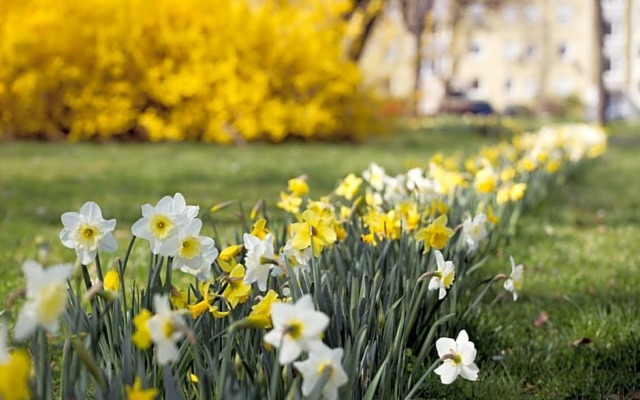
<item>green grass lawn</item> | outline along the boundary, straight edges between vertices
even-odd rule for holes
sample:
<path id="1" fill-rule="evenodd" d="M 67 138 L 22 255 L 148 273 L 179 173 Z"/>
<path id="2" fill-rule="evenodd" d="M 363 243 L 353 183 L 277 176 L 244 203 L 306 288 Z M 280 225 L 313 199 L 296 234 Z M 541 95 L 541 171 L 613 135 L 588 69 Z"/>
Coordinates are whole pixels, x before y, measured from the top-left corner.
<path id="1" fill-rule="evenodd" d="M 637 251 L 640 238 L 640 183 L 636 175 L 640 145 L 634 141 L 634 129 L 617 125 L 614 130 L 625 140 L 614 141 L 607 154 L 551 194 L 544 203 L 528 211 L 520 221 L 516 236 L 490 259 L 486 274 L 509 271 L 508 254 L 525 265 L 526 281 L 521 297 L 515 304 L 499 286 L 465 326 L 479 351 L 477 361 L 481 369 L 480 383 L 460 382 L 444 387 L 432 376 L 429 398 L 563 398 L 624 399 L 640 394 L 640 258 Z M 128 242 L 130 225 L 140 216 L 140 204 L 156 202 L 164 195 L 182 192 L 190 204 L 199 204 L 204 212 L 213 204 L 227 200 L 241 200 L 247 209 L 263 197 L 273 213 L 278 192 L 286 187 L 286 179 L 304 173 L 310 177 L 312 195 L 319 196 L 332 190 L 337 180 L 349 172 L 360 172 L 373 160 L 392 172 L 400 172 L 406 165 L 423 162 L 435 152 L 471 151 L 495 139 L 455 130 L 440 132 L 418 130 L 378 139 L 366 144 L 308 144 L 288 143 L 277 146 L 258 144 L 241 148 L 194 144 L 83 144 L 3 143 L 0 147 L 0 273 L 0 300 L 22 284 L 20 268 L 24 259 L 36 257 L 36 242 L 43 239 L 51 244 L 51 262 L 72 261 L 75 253 L 59 244 L 60 213 L 77 210 L 88 199 L 100 204 L 106 218 L 118 218 L 118 237 L 123 247 Z M 536 328 L 533 321 L 544 311 L 549 321 Z M 231 224 L 233 212 L 228 210 L 220 214 Z M 587 337 L 591 343 L 574 346 L 574 342 Z"/>

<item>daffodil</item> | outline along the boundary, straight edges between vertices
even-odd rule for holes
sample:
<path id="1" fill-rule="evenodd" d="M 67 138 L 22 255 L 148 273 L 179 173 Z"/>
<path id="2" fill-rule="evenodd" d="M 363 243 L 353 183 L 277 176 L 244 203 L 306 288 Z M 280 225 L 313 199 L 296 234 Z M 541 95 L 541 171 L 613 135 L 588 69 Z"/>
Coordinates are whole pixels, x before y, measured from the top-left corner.
<path id="1" fill-rule="evenodd" d="M 260 239 L 260 240 L 264 240 L 267 234 L 271 233 L 270 232 L 266 227 L 267 220 L 265 218 L 261 218 L 255 222 L 250 233 L 251 235 L 256 237 Z"/>
<path id="2" fill-rule="evenodd" d="M 193 305 L 188 305 L 187 307 L 193 319 L 195 319 L 199 316 L 205 312 L 209 312 L 216 318 L 222 318 L 228 315 L 230 311 L 222 311 L 216 306 L 211 304 L 211 302 L 216 299 L 211 299 L 209 293 L 209 289 L 212 282 L 199 282 L 198 286 L 199 292 L 203 299 Z"/>
<path id="3" fill-rule="evenodd" d="M 311 296 L 307 294 L 302 297 L 294 304 L 280 303 L 274 303 L 271 307 L 271 314 L 273 329 L 265 335 L 264 340 L 272 346 L 279 348 L 279 360 L 280 364 L 288 364 L 295 360 L 304 351 L 308 351 L 313 347 L 321 343 L 319 336 L 326 328 L 329 322 L 329 317 L 325 314 L 315 310 Z"/>
<path id="4" fill-rule="evenodd" d="M 286 260 L 293 269 L 294 273 L 298 274 L 300 270 L 304 270 L 310 273 L 310 264 L 313 257 L 312 250 L 310 246 L 302 250 L 297 249 L 293 247 L 291 238 L 285 244 L 284 248 L 283 246 L 281 257 L 283 263 L 285 258 Z"/>
<path id="5" fill-rule="evenodd" d="M 212 238 L 204 236 L 200 236 L 200 232 L 202 225 L 202 221 L 195 217 L 189 224 L 179 229 L 176 242 L 172 240 L 164 243 L 160 248 L 160 253 L 174 255 L 174 260 L 172 265 L 173 269 L 179 269 L 183 272 L 193 275 L 200 280 L 207 280 L 211 279 L 211 265 L 218 256 L 218 251 Z"/>
<path id="6" fill-rule="evenodd" d="M 106 220 L 102 217 L 102 213 L 100 208 L 95 202 L 87 202 L 81 208 L 79 212 L 66 212 L 61 217 L 62 223 L 64 227 L 59 235 L 63 245 L 68 248 L 74 249 L 81 263 L 86 265 L 92 262 L 95 258 L 98 250 L 113 252 L 117 250 L 117 243 L 112 233 L 116 225 L 116 219 Z"/>
<path id="7" fill-rule="evenodd" d="M 520 200 L 523 198 L 526 191 L 527 185 L 526 183 L 519 183 L 515 184 L 511 187 L 509 195 L 510 195 L 510 200 L 515 202 Z"/>
<path id="8" fill-rule="evenodd" d="M 222 295 L 227 301 L 231 308 L 235 308 L 238 304 L 245 302 L 249 297 L 251 293 L 251 286 L 244 282 L 245 274 L 245 270 L 243 265 L 239 264 L 234 267 L 229 276 L 224 278 L 227 282 L 227 286 Z"/>
<path id="9" fill-rule="evenodd" d="M 175 256 L 175 252 L 179 247 L 178 230 L 187 225 L 196 217 L 198 210 L 197 206 L 187 206 L 184 198 L 180 193 L 176 193 L 174 197 L 166 196 L 161 199 L 154 208 L 149 204 L 142 205 L 142 213 L 143 217 L 136 222 L 132 227 L 132 233 L 136 236 L 150 241 L 152 253 L 165 256 Z"/>
<path id="10" fill-rule="evenodd" d="M 491 167 L 486 167 L 476 173 L 474 184 L 475 189 L 480 193 L 490 193 L 494 191 L 496 187 L 497 183 L 497 177 L 495 172 Z"/>
<path id="11" fill-rule="evenodd" d="M 172 285 L 170 293 L 170 302 L 174 309 L 186 309 L 188 306 L 188 296 L 186 292 Z"/>
<path id="12" fill-rule="evenodd" d="M 243 245 L 232 245 L 227 247 L 221 251 L 218 257 L 218 263 L 221 269 L 225 272 L 229 273 L 237 263 L 236 258 L 241 252 L 244 247 Z"/>
<path id="13" fill-rule="evenodd" d="M 120 276 L 118 272 L 114 269 L 110 269 L 104 276 L 103 285 L 104 290 L 111 293 L 118 293 L 120 288 Z"/>
<path id="14" fill-rule="evenodd" d="M 299 211 L 302 203 L 302 199 L 294 194 L 289 194 L 281 191 L 280 195 L 280 199 L 276 204 L 278 208 L 282 209 L 287 212 L 293 214 L 297 214 Z"/>
<path id="15" fill-rule="evenodd" d="M 309 193 L 309 187 L 306 181 L 306 176 L 301 176 L 299 177 L 288 180 L 288 190 L 296 196 L 301 197 Z"/>
<path id="16" fill-rule="evenodd" d="M 446 214 L 439 217 L 426 227 L 419 230 L 416 234 L 416 239 L 420 241 L 424 241 L 424 252 L 426 253 L 430 248 L 439 249 L 444 248 L 450 238 L 454 233 L 454 231 L 446 226 L 448 220 Z"/>
<path id="17" fill-rule="evenodd" d="M 245 257 L 245 262 L 247 269 L 244 278 L 245 283 L 250 284 L 257 282 L 258 286 L 261 291 L 265 291 L 267 286 L 267 281 L 272 268 L 276 263 L 273 246 L 273 241 L 272 234 L 266 235 L 264 241 L 252 235 L 245 233 L 243 236 L 244 246 L 247 250 Z"/>
<path id="18" fill-rule="evenodd" d="M 156 388 L 142 389 L 142 382 L 140 377 L 136 377 L 133 386 L 125 385 L 125 389 L 126 395 L 127 400 L 153 400 L 158 396 L 159 392 Z"/>
<path id="19" fill-rule="evenodd" d="M 8 348 L 7 329 L 5 323 L 0 323 L 0 399 L 7 400 L 26 400 L 31 398 L 29 381 L 30 377 L 30 360 L 28 355 L 24 350 L 20 350 L 9 352 Z"/>
<path id="20" fill-rule="evenodd" d="M 299 250 L 303 250 L 311 246 L 315 257 L 319 256 L 323 248 L 334 243 L 337 239 L 336 233 L 333 227 L 333 223 L 332 218 L 322 218 L 315 212 L 311 210 L 307 210 L 302 214 L 303 222 L 292 224 L 291 229 L 294 234 L 292 244 L 293 247 Z"/>
<path id="21" fill-rule="evenodd" d="M 27 280 L 26 295 L 26 301 L 17 318 L 14 335 L 18 341 L 32 335 L 39 325 L 51 333 L 56 333 L 59 327 L 59 318 L 67 306 L 67 283 L 72 271 L 72 266 L 68 264 L 56 265 L 45 269 L 35 261 L 26 261 L 23 265 L 23 272 Z"/>
<path id="22" fill-rule="evenodd" d="M 142 350 L 146 350 L 151 346 L 152 342 L 151 333 L 147 324 L 152 315 L 150 311 L 146 309 L 142 309 L 133 319 L 133 324 L 136 330 L 132 336 L 132 341 L 136 347 Z"/>
<path id="23" fill-rule="evenodd" d="M 487 221 L 487 216 L 483 213 L 478 213 L 474 218 L 468 217 L 464 220 L 462 226 L 463 236 L 465 243 L 470 251 L 475 251 L 477 248 L 480 241 L 484 239 L 487 235 L 487 231 L 485 225 Z"/>
<path id="24" fill-rule="evenodd" d="M 455 267 L 452 261 L 445 261 L 443 255 L 438 249 L 434 251 L 437 266 L 437 270 L 423 275 L 425 277 L 431 276 L 428 288 L 430 290 L 439 290 L 438 300 L 440 300 L 445 297 L 455 278 Z"/>
<path id="25" fill-rule="evenodd" d="M 381 167 L 375 163 L 372 163 L 367 170 L 363 171 L 362 176 L 367 183 L 375 190 L 379 192 L 383 191 L 384 185 L 384 180 L 386 176 L 385 170 Z"/>
<path id="26" fill-rule="evenodd" d="M 523 265 L 516 265 L 514 259 L 510 255 L 511 269 L 511 273 L 505 282 L 503 286 L 505 289 L 513 294 L 513 299 L 515 302 L 518 298 L 518 291 L 522 288 L 524 276 L 524 269 Z"/>
<path id="27" fill-rule="evenodd" d="M 269 290 L 267 293 L 258 303 L 251 307 L 251 312 L 247 318 L 247 322 L 254 327 L 258 327 L 267 329 L 272 328 L 271 313 L 271 308 L 274 303 L 281 302 L 278 298 L 278 294 L 274 290 Z"/>
<path id="28" fill-rule="evenodd" d="M 156 357 L 159 364 L 164 365 L 179 359 L 179 352 L 176 343 L 184 337 L 184 331 L 180 328 L 184 327 L 184 322 L 182 319 L 182 312 L 178 311 L 172 311 L 167 294 L 163 295 L 155 294 L 153 300 L 155 314 L 148 320 L 146 324 L 149 330 L 152 340 L 156 347 Z"/>
<path id="29" fill-rule="evenodd" d="M 477 381 L 479 369 L 474 362 L 476 355 L 476 351 L 474 343 L 470 341 L 468 335 L 465 330 L 462 330 L 455 340 L 451 338 L 441 338 L 436 341 L 436 346 L 439 356 L 443 363 L 434 372 L 439 375 L 443 384 L 451 384 L 459 376 L 471 381 Z"/>
<path id="30" fill-rule="evenodd" d="M 327 374 L 328 378 L 322 390 L 323 397 L 328 400 L 336 400 L 338 397 L 338 388 L 344 385 L 348 382 L 348 377 L 342 365 L 343 349 L 341 348 L 331 349 L 322 343 L 309 353 L 309 358 L 303 361 L 293 363 L 294 367 L 303 375 L 302 394 L 305 396 L 309 396 L 318 382 L 322 379 L 323 375 Z"/>
<path id="31" fill-rule="evenodd" d="M 341 181 L 335 192 L 338 196 L 342 196 L 347 200 L 352 200 L 355 195 L 360 187 L 363 180 L 352 173 L 350 173 Z"/>

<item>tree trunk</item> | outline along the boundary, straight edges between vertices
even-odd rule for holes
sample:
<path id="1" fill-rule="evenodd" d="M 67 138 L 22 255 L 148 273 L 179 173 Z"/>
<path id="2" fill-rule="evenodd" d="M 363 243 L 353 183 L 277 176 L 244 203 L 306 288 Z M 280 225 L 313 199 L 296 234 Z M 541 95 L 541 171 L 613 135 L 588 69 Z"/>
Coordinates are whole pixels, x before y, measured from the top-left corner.
<path id="1" fill-rule="evenodd" d="M 596 68 L 597 80 L 598 102 L 596 112 L 596 122 L 601 125 L 606 125 L 606 115 L 605 111 L 607 99 L 607 94 L 603 79 L 604 65 L 604 19 L 601 0 L 595 0 L 595 14 L 596 50 Z"/>

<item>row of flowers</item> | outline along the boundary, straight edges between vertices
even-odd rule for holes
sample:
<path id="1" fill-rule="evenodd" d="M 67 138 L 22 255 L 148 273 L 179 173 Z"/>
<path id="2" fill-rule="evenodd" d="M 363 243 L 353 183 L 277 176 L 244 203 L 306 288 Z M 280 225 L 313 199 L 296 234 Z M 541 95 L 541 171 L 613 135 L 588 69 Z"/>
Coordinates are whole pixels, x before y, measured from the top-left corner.
<path id="1" fill-rule="evenodd" d="M 438 358 L 432 359 L 435 334 L 449 332 L 454 322 L 461 325 L 492 284 L 499 281 L 517 299 L 523 283 L 523 266 L 511 261 L 511 271 L 482 280 L 479 267 L 498 241 L 510 234 L 523 206 L 541 199 L 550 184 L 580 161 L 600 155 L 606 147 L 606 136 L 595 127 L 566 125 L 516 137 L 511 143 L 500 143 L 464 160 L 436 155 L 425 166 L 392 177 L 374 163 L 359 176 L 349 173 L 329 195 L 313 200 L 306 177 L 292 178 L 277 205 L 288 213 L 280 232 L 270 226 L 260 202 L 252 211 L 253 229 L 242 234 L 242 242 L 218 250 L 219 239 L 203 235 L 199 207 L 188 204 L 180 193 L 162 198 L 156 205 L 142 205 L 142 218 L 132 225 L 133 236 L 124 258 L 114 258 L 111 269 L 103 270 L 100 254 L 115 252 L 118 246 L 112 234 L 117 221 L 104 219 L 101 208 L 93 201 L 62 215 L 61 243 L 76 252 L 78 263 L 44 267 L 33 261 L 24 262 L 26 302 L 18 314 L 13 337 L 19 342 L 33 337 L 30 357 L 24 350 L 9 351 L 5 324 L 0 333 L 0 368 L 8 373 L 0 381 L 0 398 L 47 398 L 53 393 L 47 351 L 63 320 L 63 363 L 59 391 L 64 398 L 87 392 L 89 387 L 102 397 L 154 398 L 162 393 L 167 398 L 282 398 L 301 394 L 310 398 L 410 398 L 425 388 L 433 371 L 448 385 L 459 377 L 477 381 L 476 348 L 464 329 L 454 339 L 442 337 L 435 342 Z M 127 266 L 140 268 L 140 262 L 129 258 L 136 239 L 148 241 L 150 250 L 147 285 L 125 283 Z M 193 276 L 193 284 L 185 286 L 185 279 L 174 279 L 173 270 Z M 223 203 L 208 210 L 212 218 L 234 203 Z M 31 374 L 30 358 L 39 373 Z"/>

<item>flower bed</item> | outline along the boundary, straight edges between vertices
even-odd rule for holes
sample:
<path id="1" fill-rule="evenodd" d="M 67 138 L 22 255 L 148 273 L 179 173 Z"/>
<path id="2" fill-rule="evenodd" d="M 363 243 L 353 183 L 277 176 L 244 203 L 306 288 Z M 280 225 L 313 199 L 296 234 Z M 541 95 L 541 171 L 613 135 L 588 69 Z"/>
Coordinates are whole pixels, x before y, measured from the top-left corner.
<path id="1" fill-rule="evenodd" d="M 281 230 L 272 228 L 262 201 L 247 216 L 252 223 L 235 244 L 219 249 L 220 240 L 201 235 L 200 208 L 188 204 L 180 193 L 162 198 L 156 205 L 142 205 L 142 218 L 132 226 L 133 238 L 122 258 L 115 258 L 112 268 L 102 264 L 100 255 L 118 250 L 111 234 L 117 221 L 104 219 L 99 205 L 88 201 L 79 211 L 62 214 L 61 242 L 77 253 L 78 263 L 44 267 L 33 261 L 24 262 L 27 300 L 19 314 L 13 334 L 18 350 L 8 351 L 5 324 L 0 345 L 0 394 L 3 398 L 49 397 L 54 392 L 63 398 L 84 398 L 88 392 L 97 398 L 223 398 L 411 398 L 425 389 L 425 379 L 434 372 L 444 385 L 461 378 L 475 381 L 482 373 L 475 362 L 476 348 L 464 328 L 465 320 L 493 285 L 501 285 L 517 299 L 522 289 L 524 268 L 512 261 L 503 274 L 483 276 L 482 266 L 498 242 L 513 234 L 518 217 L 528 204 L 542 200 L 548 188 L 586 160 L 599 156 L 606 148 L 606 136 L 597 128 L 575 125 L 545 128 L 490 147 L 464 160 L 436 155 L 426 165 L 392 177 L 374 163 L 360 175 L 348 174 L 329 195 L 313 199 L 305 177 L 291 179 L 277 206 L 290 213 Z M 125 282 L 125 271 L 141 262 L 130 258 L 133 245 L 150 243 L 147 282 Z M 53 377 L 49 364 L 52 353 L 61 352 L 60 375 Z M 182 287 L 174 278 L 179 272 L 195 276 L 192 286 Z M 214 221 L 217 214 L 235 203 L 212 206 L 209 215 Z"/>

